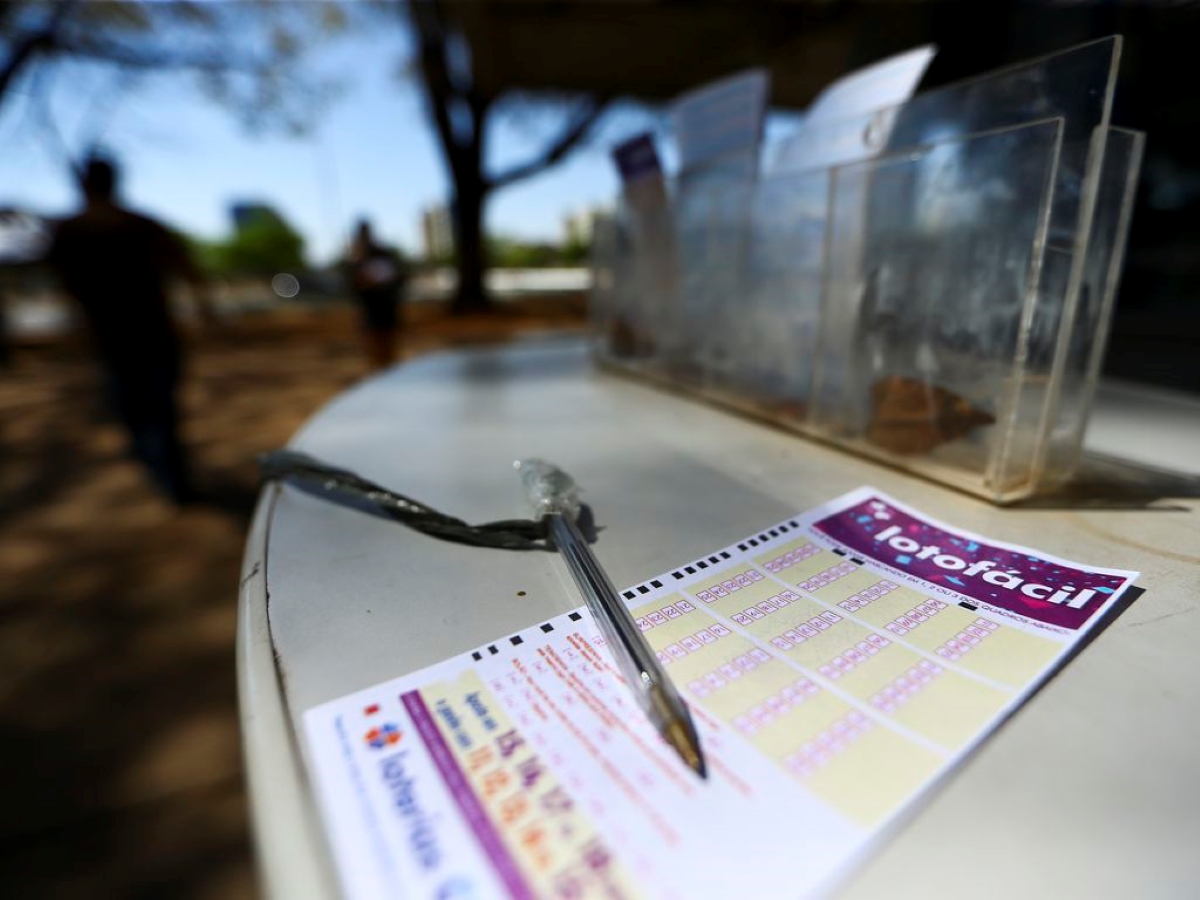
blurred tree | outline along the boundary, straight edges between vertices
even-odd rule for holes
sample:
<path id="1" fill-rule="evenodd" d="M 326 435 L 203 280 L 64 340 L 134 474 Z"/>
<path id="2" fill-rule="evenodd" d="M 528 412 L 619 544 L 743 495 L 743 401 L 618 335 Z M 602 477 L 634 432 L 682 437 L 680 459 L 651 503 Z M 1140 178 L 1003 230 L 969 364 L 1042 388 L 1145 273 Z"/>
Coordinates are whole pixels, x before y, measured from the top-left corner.
<path id="1" fill-rule="evenodd" d="M 561 248 L 560 257 L 563 264 L 570 266 L 579 266 L 587 264 L 591 254 L 591 243 L 590 238 L 586 239 L 577 235 L 568 239 Z"/>
<path id="2" fill-rule="evenodd" d="M 207 275 L 218 276 L 248 275 L 253 276 L 270 276 L 282 272 L 297 274 L 305 272 L 308 268 L 304 253 L 304 239 L 275 208 L 262 204 L 245 204 L 234 209 L 234 231 L 226 239 L 210 240 L 187 235 L 179 235 L 185 241 L 198 265 Z"/>
<path id="3" fill-rule="evenodd" d="M 446 167 L 451 179 L 458 291 L 451 308 L 457 313 L 485 309 L 490 306 L 483 279 L 488 250 L 482 227 L 485 204 L 492 193 L 558 164 L 587 137 L 606 107 L 605 99 L 593 96 L 570 98 L 534 98 L 518 95 L 492 95 L 480 90 L 471 77 L 471 49 L 463 31 L 453 20 L 453 4 L 434 0 L 404 0 L 417 44 L 417 64 Z M 560 129 L 534 158 L 500 173 L 488 173 L 484 167 L 487 124 L 498 114 L 548 101 L 562 121 Z"/>
<path id="4" fill-rule="evenodd" d="M 174 229 L 176 235 L 186 246 L 194 262 L 205 275 L 210 277 L 227 275 L 225 247 L 225 241 L 216 241 L 198 237 Z"/>
<path id="5" fill-rule="evenodd" d="M 221 264 L 226 272 L 236 274 L 271 275 L 281 272 L 299 273 L 306 268 L 303 238 L 275 209 L 264 205 L 254 205 L 239 210 L 235 215 L 236 224 L 233 236 L 221 246 Z"/>
<path id="6" fill-rule="evenodd" d="M 50 88 L 54 75 L 69 66 L 73 89 L 95 86 L 98 69 L 123 76 L 109 85 L 119 89 L 138 76 L 160 73 L 191 76 L 208 96 L 238 114 L 253 129 L 281 128 L 294 132 L 304 131 L 333 92 L 333 85 L 300 64 L 306 48 L 345 29 L 349 23 L 348 7 L 334 2 L 287 3 L 276 0 L 241 0 L 219 3 L 190 0 L 109 0 L 95 3 L 82 0 L 0 0 L 0 109 L 17 95 L 27 103 L 24 118 L 41 124 L 64 163 L 73 167 L 104 126 L 91 114 L 85 119 L 86 128 L 69 147 L 58 130 L 51 115 Z M 237 251 L 244 260 L 268 251 L 279 258 L 299 259 L 300 249 L 277 229 L 273 234 L 256 233 L 247 238 L 258 248 L 242 247 Z M 0 289 L 0 359 L 5 354 L 4 297 Z"/>
<path id="7" fill-rule="evenodd" d="M 80 0 L 5 0 L 0 3 L 0 105 L 19 92 L 40 102 L 47 74 L 64 63 L 90 64 L 132 73 L 170 72 L 194 75 L 203 91 L 239 114 L 251 128 L 282 127 L 298 132 L 312 121 L 316 107 L 331 94 L 331 86 L 300 66 L 303 51 L 315 41 L 343 30 L 347 24 L 346 8 L 334 2 L 292 3 L 264 0 L 212 3 L 195 0 L 111 0 L 97 3 Z"/>
<path id="8" fill-rule="evenodd" d="M 489 236 L 485 242 L 489 259 L 492 265 L 498 268 L 542 268 L 558 265 L 561 260 L 561 249 L 551 244 L 523 242 L 500 236 Z"/>
<path id="9" fill-rule="evenodd" d="M 559 245 L 543 242 L 525 242 L 502 236 L 487 236 L 485 244 L 490 265 L 499 268 L 541 268 L 561 266 L 578 266 L 586 263 L 590 249 L 589 242 L 577 237 Z"/>

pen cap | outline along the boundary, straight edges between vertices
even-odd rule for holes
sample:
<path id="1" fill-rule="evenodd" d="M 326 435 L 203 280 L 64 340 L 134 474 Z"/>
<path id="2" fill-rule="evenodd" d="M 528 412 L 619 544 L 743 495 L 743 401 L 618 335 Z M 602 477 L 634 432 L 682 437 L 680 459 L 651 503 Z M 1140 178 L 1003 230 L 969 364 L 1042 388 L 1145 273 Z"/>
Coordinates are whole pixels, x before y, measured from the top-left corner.
<path id="1" fill-rule="evenodd" d="M 537 457 L 517 461 L 514 465 L 519 471 L 527 499 L 533 512 L 539 518 L 548 515 L 560 514 L 572 519 L 576 518 L 580 509 L 579 489 L 572 477 L 556 466 Z"/>

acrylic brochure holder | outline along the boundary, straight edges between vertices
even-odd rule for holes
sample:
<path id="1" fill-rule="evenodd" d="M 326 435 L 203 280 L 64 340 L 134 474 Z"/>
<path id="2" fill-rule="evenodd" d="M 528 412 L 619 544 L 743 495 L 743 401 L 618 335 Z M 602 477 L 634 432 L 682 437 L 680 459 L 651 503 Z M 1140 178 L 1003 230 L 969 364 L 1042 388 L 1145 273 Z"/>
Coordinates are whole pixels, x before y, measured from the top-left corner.
<path id="1" fill-rule="evenodd" d="M 1060 484 L 1075 470 L 1105 346 L 1144 136 L 1109 126 L 1120 41 L 1110 38 L 916 96 L 903 105 L 805 129 L 779 149 L 764 173 L 740 160 L 717 159 L 678 173 L 653 204 L 626 193 L 612 222 L 596 234 L 593 312 L 599 358 L 613 366 L 758 415 L 808 435 L 997 501 L 1010 502 Z"/>

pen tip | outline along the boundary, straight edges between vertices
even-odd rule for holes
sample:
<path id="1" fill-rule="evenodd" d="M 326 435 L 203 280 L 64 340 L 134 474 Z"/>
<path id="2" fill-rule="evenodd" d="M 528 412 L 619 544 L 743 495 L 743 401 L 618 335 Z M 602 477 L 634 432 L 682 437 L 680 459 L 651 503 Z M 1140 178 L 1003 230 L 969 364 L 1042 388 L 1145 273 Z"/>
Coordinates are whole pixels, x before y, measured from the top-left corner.
<path id="1" fill-rule="evenodd" d="M 663 735 L 685 764 L 703 779 L 707 780 L 708 775 L 706 763 L 700 747 L 698 737 L 689 725 L 680 720 L 676 720 L 667 725 Z"/>

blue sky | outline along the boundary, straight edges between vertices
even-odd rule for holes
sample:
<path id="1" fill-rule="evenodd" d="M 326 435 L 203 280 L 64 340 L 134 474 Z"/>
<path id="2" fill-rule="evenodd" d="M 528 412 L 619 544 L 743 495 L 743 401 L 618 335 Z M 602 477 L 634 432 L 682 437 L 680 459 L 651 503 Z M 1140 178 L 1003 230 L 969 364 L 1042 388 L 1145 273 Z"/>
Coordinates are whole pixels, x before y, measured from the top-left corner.
<path id="1" fill-rule="evenodd" d="M 397 77 L 407 38 L 398 24 L 394 33 L 357 34 L 321 51 L 312 63 L 344 81 L 344 93 L 317 117 L 315 127 L 303 138 L 249 135 L 232 113 L 205 100 L 193 86 L 161 76 L 113 92 L 111 75 L 76 69 L 60 70 L 51 93 L 52 130 L 39 123 L 19 95 L 0 108 L 0 145 L 6 146 L 0 176 L 0 206 L 14 205 L 51 215 L 69 212 L 77 202 L 64 166 L 65 148 L 76 154 L 96 137 L 122 160 L 125 170 L 123 195 L 129 204 L 196 235 L 215 238 L 228 231 L 230 202 L 259 200 L 275 206 L 307 239 L 310 259 L 323 263 L 339 253 L 357 216 L 370 217 L 383 237 L 411 251 L 418 250 L 420 209 L 444 201 L 448 189 L 434 137 L 421 108 L 417 86 Z M 559 239 L 563 216 L 570 211 L 611 202 L 618 184 L 606 150 L 616 140 L 656 124 L 653 115 L 631 106 L 615 109 L 594 141 L 557 168 L 494 195 L 487 214 L 488 230 L 528 239 Z M 499 120 L 489 133 L 491 162 L 499 168 L 524 159 L 538 150 L 547 123 Z M 116 96 L 113 102 L 92 99 Z"/>

